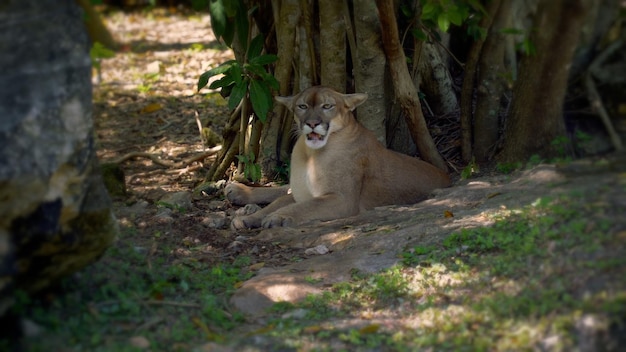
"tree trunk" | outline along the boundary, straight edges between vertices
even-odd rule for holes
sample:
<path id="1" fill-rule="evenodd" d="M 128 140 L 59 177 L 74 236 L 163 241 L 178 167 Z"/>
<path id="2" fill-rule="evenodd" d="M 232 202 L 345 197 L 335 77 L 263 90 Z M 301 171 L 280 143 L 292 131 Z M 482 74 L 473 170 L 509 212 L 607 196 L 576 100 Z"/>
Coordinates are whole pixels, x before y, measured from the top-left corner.
<path id="1" fill-rule="evenodd" d="M 533 154 L 548 153 L 544 156 L 554 156 L 557 152 L 551 145 L 557 137 L 566 136 L 562 111 L 570 64 L 580 36 L 580 30 L 592 2 L 591 0 L 578 0 L 574 1 L 562 0 L 545 0 L 540 3 L 534 22 L 534 28 L 541 29 L 533 31 L 530 39 L 536 49 L 536 54 L 528 55 L 522 58 L 520 65 L 520 76 L 514 87 L 514 93 L 511 111 L 506 124 L 504 148 L 499 156 L 500 160 L 506 162 L 526 161 Z"/>
<path id="2" fill-rule="evenodd" d="M 15 299 L 14 289 L 21 289 L 31 293 L 46 288 L 66 276 L 97 260 L 118 235 L 118 225 L 111 211 L 111 203 L 100 172 L 95 148 L 92 115 L 91 65 L 89 55 L 90 44 L 83 24 L 83 13 L 73 0 L 4 1 L 0 10 L 0 46 L 3 51 L 0 58 L 0 178 L 0 271 L 3 277 L 0 286 L 0 315 L 4 314 Z"/>
<path id="3" fill-rule="evenodd" d="M 469 52 L 465 68 L 465 73 L 462 86 L 460 103 L 461 144 L 462 160 L 467 163 L 471 160 L 473 153 L 472 146 L 473 142 L 472 133 L 472 123 L 475 79 L 477 72 L 477 68 L 483 46 L 485 41 L 482 39 L 477 39 L 472 45 Z M 488 29 L 491 27 L 493 19 L 500 5 L 501 0 L 494 0 L 489 3 L 487 10 L 487 15 L 483 16 L 480 22 L 479 26 Z"/>
<path id="4" fill-rule="evenodd" d="M 381 45 L 380 21 L 376 15 L 376 4 L 368 0 L 354 0 L 354 35 L 356 39 L 350 48 L 353 54 L 355 85 L 356 92 L 367 93 L 369 98 L 357 109 L 356 117 L 365 127 L 374 132 L 378 140 L 386 145 L 386 133 L 385 129 L 386 105 L 384 88 L 386 57 Z M 352 37 L 352 32 L 347 34 Z"/>
<path id="5" fill-rule="evenodd" d="M 421 156 L 423 159 L 441 169 L 447 170 L 447 166 L 445 162 L 439 154 L 429 132 L 421 110 L 421 106 L 416 89 L 409 73 L 404 53 L 400 42 L 393 2 L 384 0 L 376 0 L 382 31 L 383 46 L 389 63 L 389 67 L 396 97 L 404 112 L 407 123 L 413 139 L 417 146 Z"/>
<path id="6" fill-rule="evenodd" d="M 278 1 L 274 0 L 272 4 L 274 11 L 280 13 L 276 23 L 276 35 L 278 58 L 275 70 L 275 77 L 280 85 L 280 95 L 287 96 L 292 94 L 292 71 L 295 49 L 295 33 L 301 14 L 298 0 L 288 0 Z M 284 147 L 283 138 L 288 138 L 282 132 L 288 123 L 290 127 L 293 121 L 281 104 L 274 104 L 273 112 L 268 115 L 261 138 L 260 163 L 263 175 L 271 179 L 275 176 L 277 164 L 288 160 L 288 154 Z"/>
<path id="7" fill-rule="evenodd" d="M 457 111 L 459 107 L 458 99 L 453 88 L 452 78 L 445 60 L 437 48 L 435 43 L 422 43 L 420 57 L 418 65 L 418 74 L 420 78 L 419 86 L 421 91 L 426 94 L 426 100 L 436 116 L 448 115 Z"/>
<path id="8" fill-rule="evenodd" d="M 320 44 L 321 78 L 321 84 L 332 88 L 341 93 L 345 93 L 346 85 L 346 33 L 343 12 L 343 2 L 338 0 L 318 0 L 319 9 L 320 27 Z"/>
<path id="9" fill-rule="evenodd" d="M 317 57 L 313 39 L 314 35 L 312 24 L 312 13 L 313 11 L 311 2 L 307 0 L 300 0 L 300 8 L 302 12 L 302 18 L 298 27 L 298 35 L 296 41 L 298 49 L 298 71 L 297 80 L 294 85 L 299 88 L 298 91 L 301 91 L 314 85 L 318 82 L 317 65 Z"/>
<path id="10" fill-rule="evenodd" d="M 494 154 L 500 128 L 499 121 L 501 106 L 501 100 L 505 87 L 506 70 L 504 61 L 506 50 L 506 42 L 502 30 L 506 27 L 510 14 L 511 4 L 509 0 L 503 0 L 497 11 L 488 35 L 482 49 L 480 60 L 478 66 L 478 84 L 476 88 L 477 97 L 474 118 L 474 155 L 477 161 L 481 162 L 489 160 Z"/>

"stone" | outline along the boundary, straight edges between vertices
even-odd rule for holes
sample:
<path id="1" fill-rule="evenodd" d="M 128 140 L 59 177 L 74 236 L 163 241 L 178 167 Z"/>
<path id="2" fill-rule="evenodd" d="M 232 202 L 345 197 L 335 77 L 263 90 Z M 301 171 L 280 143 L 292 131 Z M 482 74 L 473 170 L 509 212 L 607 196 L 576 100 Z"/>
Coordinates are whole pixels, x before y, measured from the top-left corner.
<path id="1" fill-rule="evenodd" d="M 0 145 L 0 263 L 0 316 L 13 304 L 13 289 L 18 288 L 32 293 L 41 290 L 98 259 L 118 235 L 117 223 L 111 211 L 111 201 L 104 185 L 94 146 L 92 113 L 90 45 L 85 30 L 82 13 L 74 0 L 27 0 L 4 2 L 0 11 L 0 23 L 4 24 L 0 36 Z"/>
<path id="2" fill-rule="evenodd" d="M 202 225 L 208 228 L 214 228 L 218 229 L 225 228 L 228 224 L 228 220 L 227 220 L 225 212 L 215 212 L 206 214 L 201 221 Z"/>
<path id="3" fill-rule="evenodd" d="M 187 211 L 191 210 L 193 206 L 192 201 L 192 196 L 190 192 L 183 191 L 179 192 L 167 193 L 158 201 L 166 206 L 172 206 L 175 210 L 179 210 Z"/>

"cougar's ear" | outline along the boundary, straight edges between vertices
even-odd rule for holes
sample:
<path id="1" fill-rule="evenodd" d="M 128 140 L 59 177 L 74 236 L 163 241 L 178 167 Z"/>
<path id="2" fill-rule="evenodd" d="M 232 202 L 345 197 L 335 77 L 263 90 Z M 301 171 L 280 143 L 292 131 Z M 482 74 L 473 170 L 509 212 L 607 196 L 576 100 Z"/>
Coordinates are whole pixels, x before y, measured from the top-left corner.
<path id="1" fill-rule="evenodd" d="M 284 105 L 285 106 L 291 111 L 293 111 L 293 106 L 294 96 L 283 97 L 281 96 L 275 96 L 275 100 L 279 103 Z"/>
<path id="2" fill-rule="evenodd" d="M 353 110 L 364 102 L 365 102 L 368 97 L 368 95 L 364 93 L 357 93 L 353 94 L 344 94 L 343 97 L 346 106 L 350 111 L 354 111 Z"/>

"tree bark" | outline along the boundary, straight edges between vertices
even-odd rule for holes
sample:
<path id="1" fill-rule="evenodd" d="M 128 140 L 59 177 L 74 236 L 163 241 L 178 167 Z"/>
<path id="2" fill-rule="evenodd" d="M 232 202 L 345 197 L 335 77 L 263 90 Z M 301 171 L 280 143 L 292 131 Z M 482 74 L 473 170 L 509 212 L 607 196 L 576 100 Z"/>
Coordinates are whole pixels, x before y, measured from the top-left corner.
<path id="1" fill-rule="evenodd" d="M 477 39 L 472 45 L 469 52 L 465 68 L 465 73 L 462 86 L 460 102 L 460 106 L 461 142 L 461 146 L 462 160 L 467 163 L 471 160 L 473 153 L 472 146 L 473 142 L 472 133 L 472 122 L 474 94 L 474 88 L 478 63 L 480 58 L 480 54 L 485 41 L 482 39 Z M 493 19 L 500 5 L 501 0 L 494 0 L 489 3 L 487 10 L 487 15 L 482 18 L 480 22 L 480 27 L 488 29 L 491 27 Z"/>
<path id="2" fill-rule="evenodd" d="M 353 62 L 356 92 L 367 93 L 369 98 L 357 109 L 357 119 L 367 128 L 374 132 L 378 140 L 386 145 L 386 133 L 385 129 L 386 105 L 384 89 L 386 57 L 381 45 L 380 21 L 376 15 L 376 7 L 374 3 L 368 0 L 354 0 L 354 35 L 356 39 L 351 51 L 354 57 Z M 347 3 L 345 8 L 347 12 Z M 352 32 L 347 34 L 351 36 Z"/>
<path id="3" fill-rule="evenodd" d="M 276 24 L 276 34 L 278 58 L 275 70 L 275 77 L 280 85 L 280 95 L 287 96 L 292 94 L 292 77 L 295 46 L 295 36 L 296 26 L 301 17 L 298 0 L 272 1 L 274 12 L 279 14 Z M 292 125 L 292 121 L 284 107 L 280 104 L 274 104 L 272 113 L 268 115 L 261 138 L 261 147 L 259 162 L 263 173 L 267 178 L 272 179 L 276 172 L 277 163 L 288 160 L 288 154 L 284 147 L 283 138 L 288 138 L 288 135 L 282 135 L 286 124 Z"/>
<path id="4" fill-rule="evenodd" d="M 436 116 L 451 114 L 458 110 L 459 106 L 458 100 L 453 88 L 453 82 L 445 59 L 437 48 L 435 43 L 423 43 L 419 47 L 421 50 L 420 58 L 418 64 L 418 74 L 420 78 L 420 90 L 426 94 L 426 100 Z"/>
<path id="5" fill-rule="evenodd" d="M 506 124 L 504 148 L 499 156 L 500 160 L 506 162 L 524 161 L 534 154 L 547 153 L 543 156 L 556 156 L 556 150 L 551 146 L 557 137 L 566 136 L 562 111 L 567 84 L 569 69 L 580 35 L 580 30 L 593 0 L 578 0 L 574 1 L 560 0 L 545 0 L 540 3 L 534 22 L 534 28 L 538 29 L 533 32 L 530 38 L 536 49 L 536 54 L 524 56 L 520 63 L 520 76 L 514 87 L 514 93 L 511 111 Z"/>
<path id="6" fill-rule="evenodd" d="M 417 146 L 421 156 L 423 159 L 441 169 L 447 170 L 447 166 L 445 162 L 438 152 L 428 130 L 422 111 L 416 88 L 413 83 L 407 67 L 404 53 L 400 42 L 393 2 L 384 0 L 376 0 L 382 31 L 383 46 L 389 63 L 389 67 L 397 99 L 402 107 L 412 137 Z"/>
<path id="7" fill-rule="evenodd" d="M 342 1 L 336 0 L 319 0 L 319 5 L 320 29 L 320 46 L 321 76 L 321 84 L 332 88 L 341 93 L 345 93 L 346 85 L 346 37 L 345 24 L 343 14 L 343 5 Z"/>
<path id="8" fill-rule="evenodd" d="M 0 49 L 0 143 L 0 270 L 2 277 L 0 284 L 0 315 L 4 314 L 15 301 L 15 288 L 33 293 L 56 283 L 62 278 L 97 260 L 114 241 L 118 234 L 118 225 L 111 210 L 111 202 L 101 175 L 95 148 L 92 114 L 91 64 L 89 57 L 90 43 L 83 24 L 83 13 L 73 0 L 33 0 L 29 1 L 3 1 L 0 12 Z"/>
<path id="9" fill-rule="evenodd" d="M 501 98 L 505 88 L 505 78 L 506 70 L 504 61 L 506 45 L 504 35 L 501 31 L 506 27 L 510 14 L 511 4 L 509 0 L 503 0 L 498 9 L 481 52 L 481 56 L 478 65 L 478 84 L 476 90 L 477 95 L 474 119 L 474 154 L 476 161 L 483 162 L 489 160 L 494 154 L 500 128 L 499 121 L 501 106 Z"/>

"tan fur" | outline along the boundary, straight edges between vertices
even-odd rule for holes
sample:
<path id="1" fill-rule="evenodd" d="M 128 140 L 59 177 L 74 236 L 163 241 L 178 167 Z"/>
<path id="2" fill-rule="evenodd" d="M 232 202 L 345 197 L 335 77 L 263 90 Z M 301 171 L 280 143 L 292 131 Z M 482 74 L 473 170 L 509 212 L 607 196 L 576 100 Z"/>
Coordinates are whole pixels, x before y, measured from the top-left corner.
<path id="1" fill-rule="evenodd" d="M 355 215 L 364 210 L 383 205 L 416 203 L 424 199 L 435 189 L 450 186 L 449 175 L 432 165 L 414 158 L 386 149 L 371 132 L 356 121 L 352 113 L 355 108 L 366 100 L 367 94 L 340 94 L 329 88 L 318 86 L 307 89 L 294 97 L 276 97 L 277 101 L 285 105 L 292 111 L 300 134 L 292 153 L 290 182 L 291 194 L 287 194 L 287 188 L 252 188 L 239 184 L 229 184 L 224 192 L 234 204 L 261 203 L 273 202 L 259 212 L 233 219 L 232 227 L 236 229 L 259 227 L 292 226 L 315 220 L 331 220 Z"/>

